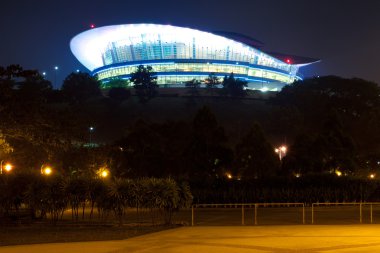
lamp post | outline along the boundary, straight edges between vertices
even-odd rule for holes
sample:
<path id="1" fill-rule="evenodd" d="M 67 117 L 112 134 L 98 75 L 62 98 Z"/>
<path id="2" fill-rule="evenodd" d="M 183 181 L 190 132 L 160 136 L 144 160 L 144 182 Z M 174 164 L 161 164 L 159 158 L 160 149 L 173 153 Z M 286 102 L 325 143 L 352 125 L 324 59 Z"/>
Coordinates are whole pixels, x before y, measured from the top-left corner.
<path id="1" fill-rule="evenodd" d="M 91 148 L 92 144 L 92 134 L 95 128 L 92 126 L 90 126 L 89 129 L 89 145 Z"/>
<path id="2" fill-rule="evenodd" d="M 286 155 L 287 149 L 287 147 L 283 145 L 275 149 L 275 152 L 279 155 L 279 159 L 282 160 L 282 158 Z"/>
<path id="3" fill-rule="evenodd" d="M 59 68 L 60 67 L 56 66 L 54 68 L 55 71 L 53 72 L 55 73 L 54 76 L 54 85 L 56 89 L 57 87 L 56 88 L 57 84 L 57 72 Z"/>

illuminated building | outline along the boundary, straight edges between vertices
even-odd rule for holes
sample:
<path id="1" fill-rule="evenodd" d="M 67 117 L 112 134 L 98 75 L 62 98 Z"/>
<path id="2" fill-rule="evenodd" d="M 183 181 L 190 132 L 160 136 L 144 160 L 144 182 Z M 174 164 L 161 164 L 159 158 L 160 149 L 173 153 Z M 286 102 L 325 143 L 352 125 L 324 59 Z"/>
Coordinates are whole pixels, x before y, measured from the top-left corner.
<path id="1" fill-rule="evenodd" d="M 179 27 L 168 25 L 144 24 L 130 24 L 128 25 L 115 25 L 96 28 L 80 33 L 71 40 L 70 46 L 73 53 L 80 62 L 87 68 L 107 87 L 107 81 L 114 78 L 128 79 L 131 73 L 135 71 L 138 65 L 150 65 L 157 74 L 157 84 L 179 88 L 187 81 L 194 79 L 202 81 L 212 73 L 221 78 L 234 72 L 235 78 L 247 80 L 249 89 L 278 90 L 285 85 L 302 78 L 298 72 L 299 68 L 319 60 L 261 51 L 262 43 L 249 37 L 235 33 L 223 32 L 217 32 L 211 33 L 188 28 Z"/>

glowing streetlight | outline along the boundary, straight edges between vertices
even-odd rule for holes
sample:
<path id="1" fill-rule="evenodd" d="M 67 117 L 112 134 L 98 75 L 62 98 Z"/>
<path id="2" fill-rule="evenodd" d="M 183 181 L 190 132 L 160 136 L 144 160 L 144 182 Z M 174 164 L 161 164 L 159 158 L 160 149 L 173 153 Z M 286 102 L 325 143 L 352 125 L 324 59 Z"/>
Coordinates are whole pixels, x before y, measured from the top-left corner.
<path id="1" fill-rule="evenodd" d="M 5 172 L 10 172 L 13 168 L 12 164 L 8 163 L 7 162 L 4 166 L 3 163 L 4 162 L 3 159 L 0 163 L 0 174 L 3 174 L 3 170 L 4 168 Z"/>
<path id="2" fill-rule="evenodd" d="M 53 170 L 50 166 L 46 166 L 42 165 L 41 168 L 41 174 L 44 175 L 48 176 L 52 174 Z"/>
<path id="3" fill-rule="evenodd" d="M 92 133 L 94 132 L 95 128 L 92 126 L 90 126 L 89 129 L 89 142 L 90 148 L 92 145 Z"/>
<path id="4" fill-rule="evenodd" d="M 99 177 L 104 179 L 108 177 L 110 175 L 110 171 L 106 168 L 100 168 L 97 173 Z"/>
<path id="5" fill-rule="evenodd" d="M 287 149 L 287 147 L 283 145 L 277 148 L 275 148 L 275 154 L 276 152 L 279 156 L 279 159 L 282 160 L 282 158 L 286 155 Z"/>
<path id="6" fill-rule="evenodd" d="M 342 172 L 338 170 L 336 170 L 335 173 L 338 177 L 342 176 Z"/>
<path id="7" fill-rule="evenodd" d="M 232 175 L 230 173 L 226 173 L 226 177 L 229 179 L 232 179 Z"/>
<path id="8" fill-rule="evenodd" d="M 55 71 L 53 72 L 55 73 L 54 76 L 54 85 L 56 88 L 57 84 L 57 73 L 59 68 L 60 67 L 56 66 L 54 68 Z"/>
<path id="9" fill-rule="evenodd" d="M 369 176 L 370 179 L 374 179 L 376 175 L 373 173 L 372 172 Z"/>

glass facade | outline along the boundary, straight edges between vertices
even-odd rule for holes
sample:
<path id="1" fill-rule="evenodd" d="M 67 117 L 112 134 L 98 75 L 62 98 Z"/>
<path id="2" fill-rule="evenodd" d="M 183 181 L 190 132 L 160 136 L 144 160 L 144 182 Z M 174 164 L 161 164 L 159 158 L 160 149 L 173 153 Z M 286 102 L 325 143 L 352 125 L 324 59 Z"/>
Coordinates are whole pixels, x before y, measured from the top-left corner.
<path id="1" fill-rule="evenodd" d="M 166 80 L 174 80 L 172 76 L 183 76 L 183 78 L 177 79 L 186 81 L 190 80 L 197 76 L 197 79 L 201 81 L 205 79 L 210 73 L 214 73 L 218 76 L 223 77 L 232 73 L 236 76 L 247 80 L 256 79 L 258 80 L 263 79 L 286 83 L 291 83 L 295 80 L 296 76 L 286 73 L 254 67 L 240 65 L 238 64 L 231 65 L 227 64 L 205 63 L 167 63 L 159 64 L 161 63 L 145 64 L 152 66 L 153 70 L 158 74 L 158 84 L 164 84 Z M 129 77 L 130 74 L 135 71 L 138 65 L 124 65 L 126 66 L 112 67 L 108 68 L 95 73 L 99 80 L 106 80 L 118 76 Z"/>
<path id="2" fill-rule="evenodd" d="M 202 81 L 211 73 L 221 77 L 233 73 L 238 77 L 254 83 L 259 82 L 288 84 L 299 78 L 297 74 L 299 66 L 286 63 L 250 46 L 228 38 L 210 33 L 192 29 L 165 25 L 142 24 L 122 25 L 101 27 L 87 31 L 76 36 L 71 42 L 71 49 L 75 56 L 100 80 L 104 82 L 114 77 L 128 78 L 131 73 L 135 71 L 138 65 L 150 65 L 157 74 L 159 84 L 180 84 L 195 78 Z"/>

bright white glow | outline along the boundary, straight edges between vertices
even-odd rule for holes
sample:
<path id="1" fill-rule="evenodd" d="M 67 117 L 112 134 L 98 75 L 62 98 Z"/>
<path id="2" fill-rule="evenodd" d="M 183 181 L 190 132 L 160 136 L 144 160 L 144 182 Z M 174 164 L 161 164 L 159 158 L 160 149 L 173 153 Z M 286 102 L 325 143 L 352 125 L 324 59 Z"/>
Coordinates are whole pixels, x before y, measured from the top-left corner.
<path id="1" fill-rule="evenodd" d="M 269 89 L 266 87 L 264 87 L 260 89 L 262 92 L 267 92 Z"/>
<path id="2" fill-rule="evenodd" d="M 52 169 L 49 167 L 45 167 L 42 172 L 42 174 L 46 175 L 50 175 L 52 173 Z"/>
<path id="3" fill-rule="evenodd" d="M 374 179 L 375 178 L 375 174 L 373 173 L 369 175 L 370 180 L 371 179 Z"/>
<path id="4" fill-rule="evenodd" d="M 100 168 L 97 172 L 97 173 L 99 176 L 99 177 L 103 178 L 107 178 L 110 174 L 110 173 L 109 169 L 108 169 L 104 167 L 105 168 Z"/>
<path id="5" fill-rule="evenodd" d="M 342 172 L 338 170 L 336 170 L 335 173 L 338 177 L 342 176 Z"/>
<path id="6" fill-rule="evenodd" d="M 89 129 L 90 131 L 94 131 L 94 127 L 90 126 Z"/>
<path id="7" fill-rule="evenodd" d="M 55 66 L 54 69 L 57 70 L 59 69 L 58 66 Z"/>
<path id="8" fill-rule="evenodd" d="M 46 72 L 43 72 L 42 75 L 45 76 L 46 76 Z"/>
<path id="9" fill-rule="evenodd" d="M 12 170 L 13 166 L 12 165 L 8 163 L 8 165 L 7 163 L 4 167 L 5 171 L 9 172 L 10 171 Z"/>
<path id="10" fill-rule="evenodd" d="M 193 29 L 166 25 L 144 24 L 127 24 L 123 25 L 106 26 L 89 30 L 79 34 L 72 39 L 70 43 L 70 47 L 72 52 L 83 65 L 92 71 L 97 68 L 104 66 L 102 55 L 111 47 L 124 48 L 130 48 L 130 46 L 137 46 L 143 43 L 153 44 L 158 42 L 162 45 L 169 44 L 177 45 L 179 49 L 183 47 L 185 51 L 177 53 L 182 53 L 184 59 L 192 59 L 193 57 L 191 48 L 196 45 L 195 55 L 198 51 L 204 53 L 200 59 L 205 59 L 215 57 L 222 57 L 217 53 L 228 50 L 230 58 L 238 57 L 237 61 L 246 62 L 278 68 L 284 69 L 289 69 L 289 65 L 256 49 L 236 41 L 214 34 Z M 222 60 L 233 60 L 231 59 L 221 59 Z"/>

